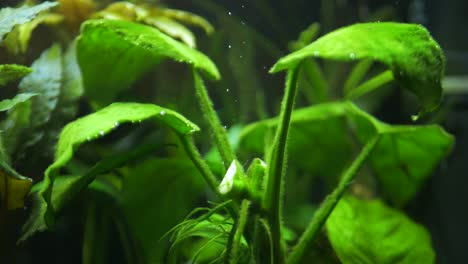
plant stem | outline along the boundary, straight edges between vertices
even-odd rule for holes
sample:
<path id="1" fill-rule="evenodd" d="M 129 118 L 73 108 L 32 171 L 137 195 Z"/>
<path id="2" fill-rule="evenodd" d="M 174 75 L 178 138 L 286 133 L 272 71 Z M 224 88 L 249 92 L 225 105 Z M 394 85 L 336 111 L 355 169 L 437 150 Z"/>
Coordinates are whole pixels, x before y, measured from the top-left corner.
<path id="1" fill-rule="evenodd" d="M 236 223 L 236 228 L 232 230 L 233 234 L 231 244 L 227 246 L 226 256 L 225 263 L 234 264 L 238 262 L 239 258 L 239 254 L 241 241 L 248 218 L 249 214 L 249 209 L 251 202 L 248 200 L 244 199 L 241 204 L 241 207 L 239 213 L 239 217 Z"/>
<path id="2" fill-rule="evenodd" d="M 329 92 L 329 85 L 321 69 L 315 60 L 309 59 L 303 62 L 303 72 L 305 75 L 306 79 L 310 84 L 309 89 L 306 89 L 305 92 L 307 99 L 309 103 L 322 103 L 328 101 L 330 97 Z"/>
<path id="3" fill-rule="evenodd" d="M 265 194 L 263 202 L 263 206 L 268 214 L 268 218 L 272 231 L 274 258 L 274 263 L 284 263 L 284 251 L 282 246 L 281 227 L 281 200 L 283 177 L 285 173 L 286 153 L 286 146 L 288 137 L 288 133 L 290 125 L 290 120 L 294 105 L 295 98 L 297 90 L 297 83 L 300 65 L 297 65 L 289 70 L 287 76 L 286 81 L 285 94 L 282 103 L 280 118 L 280 122 L 277 128 L 272 149 L 271 150 L 270 158 L 268 163 L 269 167 Z"/>
<path id="4" fill-rule="evenodd" d="M 344 94 L 346 94 L 350 92 L 353 88 L 356 88 L 361 81 L 372 66 L 374 62 L 370 59 L 366 59 L 361 61 L 357 64 L 354 67 L 345 82 L 344 85 L 343 90 L 344 88 Z"/>
<path id="5" fill-rule="evenodd" d="M 393 73 L 389 70 L 387 70 L 373 77 L 354 89 L 353 89 L 346 94 L 346 99 L 352 100 L 370 92 L 375 89 L 378 88 L 387 83 L 394 80 Z"/>
<path id="6" fill-rule="evenodd" d="M 214 109 L 213 104 L 208 94 L 207 90 L 201 77 L 198 73 L 196 69 L 193 69 L 193 73 L 195 85 L 196 93 L 198 100 L 200 108 L 210 128 L 211 132 L 211 136 L 222 158 L 224 167 L 226 169 L 236 157 L 234 152 L 229 143 L 228 136 L 226 130 L 222 125 L 216 112 Z"/>
<path id="7" fill-rule="evenodd" d="M 219 184 L 216 178 L 205 161 L 201 156 L 194 143 L 190 135 L 184 135 L 178 134 L 179 138 L 187 154 L 199 171 L 212 190 L 215 192 L 218 197 L 225 201 L 226 200 L 219 192 L 218 186 Z M 234 204 L 230 204 L 227 209 L 231 217 L 235 218 L 237 215 L 238 207 Z"/>
<path id="8" fill-rule="evenodd" d="M 361 167 L 372 151 L 380 138 L 380 134 L 369 140 L 363 148 L 358 156 L 347 170 L 343 173 L 339 183 L 332 193 L 328 196 L 314 215 L 312 220 L 289 256 L 286 263 L 291 264 L 301 263 L 300 262 L 306 249 L 315 238 L 330 214 L 350 184 L 354 179 Z"/>
<path id="9" fill-rule="evenodd" d="M 187 154 L 199 171 L 212 190 L 218 195 L 220 195 L 218 188 L 218 182 L 216 178 L 205 161 L 201 156 L 194 143 L 190 135 L 183 135 L 179 134 L 179 138 Z"/>

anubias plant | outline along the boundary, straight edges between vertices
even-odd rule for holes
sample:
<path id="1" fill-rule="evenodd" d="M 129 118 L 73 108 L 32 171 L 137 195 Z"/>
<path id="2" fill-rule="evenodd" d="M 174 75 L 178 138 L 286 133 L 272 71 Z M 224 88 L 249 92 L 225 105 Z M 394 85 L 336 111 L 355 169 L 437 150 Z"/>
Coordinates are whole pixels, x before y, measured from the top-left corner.
<path id="1" fill-rule="evenodd" d="M 189 260 L 202 263 L 302 263 L 309 260 L 350 263 L 435 263 L 435 257 L 429 233 L 398 209 L 414 197 L 434 168 L 452 147 L 453 138 L 437 125 L 392 125 L 381 122 L 355 104 L 354 100 L 393 81 L 417 96 L 422 104 L 414 119 L 434 110 L 441 100 L 441 82 L 445 62 L 441 49 L 425 28 L 419 25 L 387 22 L 357 24 L 336 30 L 310 43 L 299 43 L 296 51 L 280 59 L 271 69 L 271 73 L 286 71 L 285 91 L 279 116 L 248 125 L 229 134 L 218 117 L 202 77 L 218 81 L 220 74 L 214 63 L 204 54 L 148 25 L 148 14 L 132 5 L 119 4 L 85 22 L 77 39 L 63 55 L 59 44 L 52 45 L 29 67 L 9 64 L 0 66 L 0 85 L 23 78 L 19 85 L 21 91 L 13 98 L 0 101 L 0 110 L 9 112 L 2 124 L 4 146 L 0 146 L 0 191 L 4 208 L 13 209 L 23 207 L 23 200 L 28 193 L 34 202 L 30 217 L 24 226 L 21 242 L 40 231 L 53 228 L 58 217 L 78 198 L 84 198 L 86 215 L 83 238 L 83 262 L 108 262 L 105 252 L 111 225 L 117 232 L 128 263 L 180 263 Z M 153 103 L 113 102 L 146 73 L 165 60 L 171 60 L 187 65 L 192 76 L 194 93 L 216 151 L 205 157 L 199 152 L 194 137 L 201 129 L 181 114 Z M 294 110 L 301 70 L 317 67 L 319 59 L 352 62 L 361 60 L 368 65 L 370 60 L 383 65 L 388 69 L 361 83 L 362 75 L 354 71 L 346 83 L 345 98 Z M 49 136 L 45 127 L 52 124 L 60 128 L 53 162 L 45 171 L 43 180 L 32 187 L 29 179 L 18 174 L 10 157 Z M 295 224 L 294 211 L 300 209 L 298 204 L 291 204 L 288 197 L 311 185 L 305 182 L 318 177 L 325 179 L 333 189 L 319 206 L 308 211 L 306 225 Z M 17 25 L 26 23 L 41 11 L 57 4 L 47 2 L 36 6 L 1 10 L 0 36 L 7 34 Z M 77 101 L 83 92 L 94 112 L 70 122 L 62 128 L 51 120 Z M 179 225 L 174 223 L 190 209 L 184 201 L 197 199 L 203 189 L 202 178 L 210 190 L 206 195 L 215 201 L 208 207 L 196 207 Z M 26 131 L 40 131 L 25 144 L 10 139 Z M 135 11 L 137 20 L 105 13 L 117 9 Z M 319 254 L 328 244 L 336 254 Z M 245 160 L 252 160 L 246 169 L 243 165 Z M 297 199 L 302 205 L 309 201 Z"/>

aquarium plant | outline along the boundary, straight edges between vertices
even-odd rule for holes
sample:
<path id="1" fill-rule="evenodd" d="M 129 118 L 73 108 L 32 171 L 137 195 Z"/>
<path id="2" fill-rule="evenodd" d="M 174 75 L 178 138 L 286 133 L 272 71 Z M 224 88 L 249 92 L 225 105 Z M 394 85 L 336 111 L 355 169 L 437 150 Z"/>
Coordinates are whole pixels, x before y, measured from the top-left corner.
<path id="1" fill-rule="evenodd" d="M 428 231 L 401 210 L 417 193 L 433 170 L 451 149 L 454 139 L 438 125 L 391 125 L 379 120 L 355 102 L 391 82 L 413 94 L 420 102 L 419 111 L 412 117 L 415 122 L 439 106 L 442 93 L 441 83 L 445 62 L 442 50 L 425 28 L 420 25 L 390 22 L 360 23 L 338 29 L 315 40 L 317 24 L 312 25 L 290 47 L 294 51 L 278 60 L 270 69 L 271 74 L 286 73 L 284 91 L 278 116 L 227 129 L 219 117 L 206 83 L 221 80 L 221 74 L 210 58 L 197 49 L 194 35 L 183 23 L 199 26 L 209 33 L 215 30 L 205 19 L 188 12 L 154 5 L 117 2 L 105 6 L 87 1 L 33 2 L 14 8 L 3 8 L 0 12 L 0 42 L 11 58 L 21 57 L 30 47 L 29 42 L 36 27 L 41 24 L 54 28 L 55 40 L 28 66 L 13 63 L 0 65 L 0 86 L 9 87 L 18 85 L 17 93 L 8 98 L 1 96 L 0 172 L 1 218 L 9 217 L 9 211 L 24 207 L 26 201 L 32 204 L 18 241 L 19 247 L 38 233 L 55 229 L 60 218 L 77 208 L 84 211 L 82 221 L 83 263 L 109 263 L 111 238 L 116 237 L 126 263 L 304 263 L 311 261 L 330 263 L 435 263 L 435 254 Z M 137 95 L 136 86 L 148 72 L 157 71 L 163 67 L 173 67 L 185 77 L 172 84 L 179 92 L 180 104 L 165 105 Z M 321 62 L 330 60 L 356 65 L 345 82 L 340 100 L 330 99 L 320 66 Z M 321 96 L 316 104 L 295 109 L 296 94 L 302 85 L 303 75 L 316 90 L 308 94 Z M 315 189 L 310 188 L 316 179 L 322 179 L 330 193 L 316 206 L 308 199 Z M 373 63 L 384 69 L 366 80 L 364 75 Z M 201 118 L 184 108 L 183 101 L 197 104 Z M 47 160 L 48 155 L 54 159 L 44 169 L 39 161 Z M 199 126 L 189 119 L 190 115 L 199 120 Z M 192 89 L 185 89 L 188 81 Z"/>

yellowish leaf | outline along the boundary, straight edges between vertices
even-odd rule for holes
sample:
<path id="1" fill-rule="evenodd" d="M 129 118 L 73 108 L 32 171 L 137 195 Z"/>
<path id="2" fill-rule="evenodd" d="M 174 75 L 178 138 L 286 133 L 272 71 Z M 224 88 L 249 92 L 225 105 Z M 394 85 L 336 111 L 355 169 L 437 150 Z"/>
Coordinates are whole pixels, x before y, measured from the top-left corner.
<path id="1" fill-rule="evenodd" d="M 23 177 L 14 172 L 9 166 L 0 161 L 0 195 L 3 205 L 8 209 L 13 209 L 22 208 L 24 205 L 24 199 L 28 194 L 32 186 L 32 182 L 30 178 Z"/>

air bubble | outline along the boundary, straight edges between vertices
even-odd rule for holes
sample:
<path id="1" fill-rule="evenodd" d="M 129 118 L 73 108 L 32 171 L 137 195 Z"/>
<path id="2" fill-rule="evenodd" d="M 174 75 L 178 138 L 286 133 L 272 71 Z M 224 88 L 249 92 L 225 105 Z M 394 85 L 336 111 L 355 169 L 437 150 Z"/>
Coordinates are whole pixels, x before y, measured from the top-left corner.
<path id="1" fill-rule="evenodd" d="M 104 134 L 105 134 L 103 130 L 102 130 L 98 133 L 102 136 L 104 136 Z"/>
<path id="2" fill-rule="evenodd" d="M 229 88 L 228 89 L 227 87 L 226 92 L 229 92 Z"/>
<path id="3" fill-rule="evenodd" d="M 233 14 L 229 11 L 228 14 L 230 16 Z"/>
<path id="4" fill-rule="evenodd" d="M 114 128 L 116 128 L 120 125 L 119 122 L 116 121 L 114 124 Z"/>
<path id="5" fill-rule="evenodd" d="M 91 141 L 91 137 L 89 136 L 88 135 L 86 139 L 88 142 Z"/>
<path id="6" fill-rule="evenodd" d="M 354 53 L 350 53 L 349 56 L 350 59 L 353 60 L 356 58 L 356 54 Z"/>
<path id="7" fill-rule="evenodd" d="M 314 51 L 313 54 L 314 57 L 318 57 L 320 54 L 320 52 L 318 51 Z"/>
<path id="8" fill-rule="evenodd" d="M 231 49 L 233 47 L 230 45 L 228 45 L 228 48 Z"/>
<path id="9" fill-rule="evenodd" d="M 161 112 L 160 110 L 160 115 L 163 116 L 167 113 L 163 110 Z"/>

